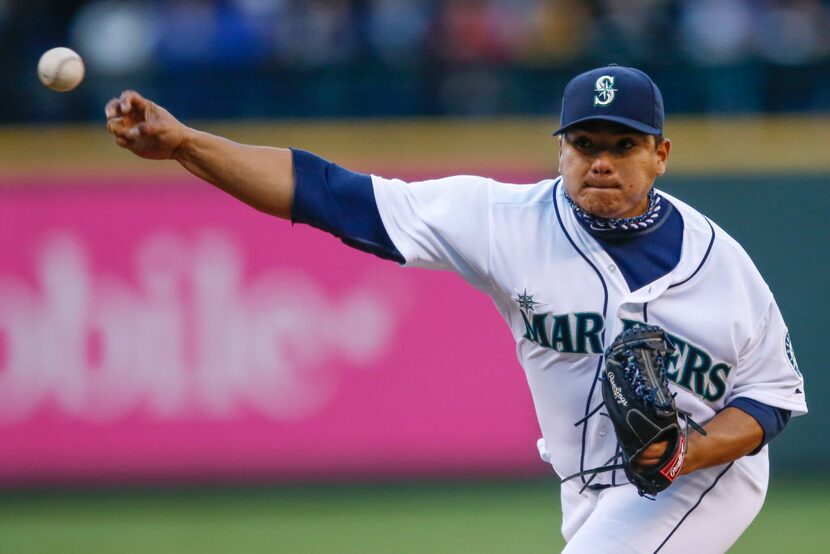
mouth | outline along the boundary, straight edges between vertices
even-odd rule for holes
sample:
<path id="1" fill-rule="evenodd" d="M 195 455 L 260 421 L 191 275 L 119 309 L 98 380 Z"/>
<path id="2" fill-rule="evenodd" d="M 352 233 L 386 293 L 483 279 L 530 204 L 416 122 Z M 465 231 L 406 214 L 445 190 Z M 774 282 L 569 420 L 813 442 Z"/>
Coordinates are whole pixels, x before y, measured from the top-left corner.
<path id="1" fill-rule="evenodd" d="M 617 182 L 598 183 L 594 182 L 590 183 L 584 183 L 584 188 L 589 189 L 597 189 L 601 190 L 616 189 L 620 189 L 621 187 Z"/>

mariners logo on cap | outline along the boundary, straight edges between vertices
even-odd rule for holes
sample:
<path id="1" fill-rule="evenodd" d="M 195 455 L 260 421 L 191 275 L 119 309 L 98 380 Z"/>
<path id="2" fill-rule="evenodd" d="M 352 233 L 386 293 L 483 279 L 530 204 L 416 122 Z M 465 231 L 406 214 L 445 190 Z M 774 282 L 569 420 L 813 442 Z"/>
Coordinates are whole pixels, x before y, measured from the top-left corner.
<path id="1" fill-rule="evenodd" d="M 598 78 L 595 83 L 595 92 L 597 93 L 594 97 L 594 106 L 608 106 L 614 101 L 616 89 L 614 88 L 615 76 L 603 75 Z"/>

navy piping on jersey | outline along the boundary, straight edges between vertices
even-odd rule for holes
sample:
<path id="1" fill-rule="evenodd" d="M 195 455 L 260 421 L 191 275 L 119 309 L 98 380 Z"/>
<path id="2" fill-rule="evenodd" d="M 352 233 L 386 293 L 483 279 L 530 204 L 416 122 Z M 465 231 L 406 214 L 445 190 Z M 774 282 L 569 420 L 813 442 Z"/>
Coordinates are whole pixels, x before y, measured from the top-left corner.
<path id="1" fill-rule="evenodd" d="M 716 478 L 710 487 L 705 490 L 697 501 L 687 512 L 661 543 L 653 553 L 657 554 L 684 522 L 691 513 L 698 507 L 705 496 L 716 486 L 719 481 L 734 464 L 734 462 L 730 462 L 727 466 Z"/>
<path id="2" fill-rule="evenodd" d="M 619 485 L 616 481 L 616 474 L 618 470 L 613 470 L 611 476 L 611 485 L 614 486 L 619 486 Z M 618 441 L 617 447 L 615 453 L 616 456 L 620 456 L 622 450 L 621 446 Z M 628 484 L 627 482 L 623 484 Z"/>
<path id="3" fill-rule="evenodd" d="M 568 240 L 572 246 L 588 265 L 594 270 L 602 285 L 604 293 L 603 308 L 603 319 L 607 321 L 607 311 L 609 296 L 607 286 L 603 277 L 599 270 L 577 246 L 565 227 L 560 212 L 556 197 L 561 180 L 555 184 L 553 191 L 553 204 L 559 225 Z M 585 446 L 587 434 L 587 429 L 588 415 L 591 411 L 590 404 L 594 394 L 603 362 L 603 357 L 600 355 L 594 377 L 586 402 L 585 413 L 582 424 L 582 431 L 580 461 L 580 471 L 584 471 L 585 451 Z M 603 325 L 602 338 L 603 347 L 606 343 L 605 334 L 607 329 Z M 580 478 L 585 484 L 585 476 Z"/>
<path id="4" fill-rule="evenodd" d="M 710 228 L 711 234 L 710 241 L 706 251 L 703 258 L 698 266 L 692 274 L 681 282 L 670 285 L 669 288 L 673 288 L 684 284 L 691 280 L 701 269 L 708 258 L 712 250 L 715 238 L 715 231 L 711 223 L 707 217 L 706 221 Z"/>
<path id="5" fill-rule="evenodd" d="M 311 153 L 297 149 L 292 149 L 295 189 L 291 218 L 293 223 L 305 223 L 334 235 L 351 247 L 403 264 L 405 259 L 393 244 L 382 222 L 378 209 L 370 176 L 352 172 Z"/>

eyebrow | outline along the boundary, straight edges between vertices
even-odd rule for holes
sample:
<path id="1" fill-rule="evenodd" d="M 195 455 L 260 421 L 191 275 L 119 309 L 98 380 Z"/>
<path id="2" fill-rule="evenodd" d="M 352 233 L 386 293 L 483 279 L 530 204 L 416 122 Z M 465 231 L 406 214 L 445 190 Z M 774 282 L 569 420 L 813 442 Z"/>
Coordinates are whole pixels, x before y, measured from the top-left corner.
<path id="1" fill-rule="evenodd" d="M 624 131 L 620 132 L 613 132 L 612 130 L 613 139 L 632 138 L 639 140 L 646 140 L 649 135 L 644 135 L 635 131 L 628 132 Z M 598 132 L 594 132 L 585 130 L 576 130 L 574 131 L 569 131 L 563 134 L 566 140 L 572 140 L 571 137 L 588 136 L 590 137 Z"/>
<path id="2" fill-rule="evenodd" d="M 608 133 L 616 135 L 626 135 L 649 136 L 648 134 L 642 133 L 634 129 L 627 129 L 623 127 L 615 127 L 617 126 L 604 129 L 597 130 L 578 128 L 565 131 L 564 134 L 579 133 L 587 133 L 591 134 L 604 133 Z"/>

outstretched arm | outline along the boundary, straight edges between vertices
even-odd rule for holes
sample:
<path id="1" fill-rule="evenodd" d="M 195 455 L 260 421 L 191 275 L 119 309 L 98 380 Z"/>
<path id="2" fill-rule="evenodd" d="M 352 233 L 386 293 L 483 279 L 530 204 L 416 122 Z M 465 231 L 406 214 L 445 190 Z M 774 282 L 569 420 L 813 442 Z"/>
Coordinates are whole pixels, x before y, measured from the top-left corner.
<path id="1" fill-rule="evenodd" d="M 174 159 L 192 173 L 260 211 L 286 219 L 291 217 L 295 186 L 292 156 L 290 149 L 244 145 L 185 126 L 163 108 L 133 91 L 126 91 L 106 104 L 107 130 L 114 135 L 117 144 L 143 158 L 159 160 Z"/>

